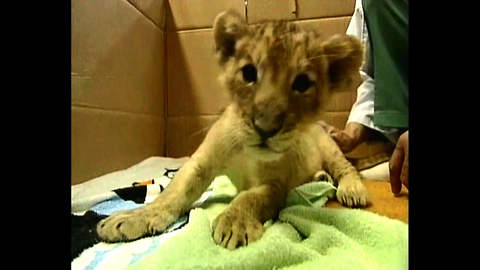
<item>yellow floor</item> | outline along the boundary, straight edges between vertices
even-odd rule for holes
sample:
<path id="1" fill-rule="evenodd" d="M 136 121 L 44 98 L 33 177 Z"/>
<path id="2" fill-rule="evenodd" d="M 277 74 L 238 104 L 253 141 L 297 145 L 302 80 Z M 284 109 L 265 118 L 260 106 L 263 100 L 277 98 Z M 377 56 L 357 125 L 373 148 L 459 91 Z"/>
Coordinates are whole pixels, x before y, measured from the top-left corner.
<path id="1" fill-rule="evenodd" d="M 362 180 L 369 192 L 372 200 L 372 205 L 364 209 L 381 215 L 400 220 L 406 222 L 408 225 L 408 190 L 404 187 L 402 187 L 402 193 L 398 196 L 394 196 L 391 191 L 390 182 L 383 182 L 368 180 Z M 342 208 L 344 207 L 335 200 L 331 200 L 327 202 L 326 207 L 337 208 Z"/>

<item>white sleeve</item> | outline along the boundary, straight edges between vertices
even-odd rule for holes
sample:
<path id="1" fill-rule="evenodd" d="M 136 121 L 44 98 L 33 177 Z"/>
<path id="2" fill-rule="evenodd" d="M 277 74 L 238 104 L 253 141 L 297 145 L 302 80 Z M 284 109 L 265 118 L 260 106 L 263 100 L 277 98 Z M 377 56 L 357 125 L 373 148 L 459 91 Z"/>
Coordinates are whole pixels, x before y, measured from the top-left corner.
<path id="1" fill-rule="evenodd" d="M 363 24 L 364 24 L 363 19 L 363 11 L 362 7 L 361 0 L 357 0 L 355 5 L 355 9 L 348 27 L 346 33 L 346 34 L 354 36 L 362 40 L 362 36 Z"/>
<path id="2" fill-rule="evenodd" d="M 364 72 L 360 71 L 362 83 L 357 89 L 357 96 L 356 100 L 351 109 L 347 122 L 355 122 L 360 123 L 366 126 L 373 128 L 374 101 L 374 80 Z"/>
<path id="3" fill-rule="evenodd" d="M 373 127 L 373 118 L 374 108 L 373 104 L 374 96 L 374 80 L 362 70 L 364 65 L 363 63 L 360 72 L 359 70 L 362 83 L 357 89 L 357 96 L 356 101 L 353 105 L 347 122 L 357 122 L 369 127 Z M 361 0 L 356 0 L 355 9 L 354 13 L 347 29 L 346 34 L 355 36 L 361 40 L 363 45 L 366 46 L 368 42 L 368 35 L 365 28 L 363 9 Z"/>

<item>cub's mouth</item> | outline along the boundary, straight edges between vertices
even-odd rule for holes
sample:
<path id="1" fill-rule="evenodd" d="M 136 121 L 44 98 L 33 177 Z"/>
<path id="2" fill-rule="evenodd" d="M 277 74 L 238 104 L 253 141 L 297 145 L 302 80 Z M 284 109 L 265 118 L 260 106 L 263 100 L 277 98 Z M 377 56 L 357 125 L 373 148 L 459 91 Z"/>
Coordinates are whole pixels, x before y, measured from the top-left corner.
<path id="1" fill-rule="evenodd" d="M 265 139 L 259 135 L 259 137 L 255 144 L 251 145 L 253 147 L 259 150 L 265 150 L 276 153 L 283 153 L 291 148 L 294 135 L 292 131 L 287 131 L 281 128 L 276 134 L 272 136 Z"/>
<path id="2" fill-rule="evenodd" d="M 257 145 L 257 147 L 262 148 L 268 148 L 268 146 L 264 140 L 262 143 L 261 141 L 261 143 Z"/>

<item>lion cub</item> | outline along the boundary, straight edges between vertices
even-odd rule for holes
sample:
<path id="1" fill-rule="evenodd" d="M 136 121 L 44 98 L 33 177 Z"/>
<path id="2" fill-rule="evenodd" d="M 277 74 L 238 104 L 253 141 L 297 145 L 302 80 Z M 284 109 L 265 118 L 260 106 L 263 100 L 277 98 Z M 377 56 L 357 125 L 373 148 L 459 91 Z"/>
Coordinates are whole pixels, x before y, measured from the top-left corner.
<path id="1" fill-rule="evenodd" d="M 230 10 L 218 15 L 214 23 L 214 36 L 219 63 L 223 70 L 219 80 L 230 95 L 232 101 L 218 120 L 210 129 L 205 139 L 187 163 L 182 166 L 170 184 L 156 200 L 142 208 L 117 213 L 98 223 L 97 231 L 101 239 L 110 242 L 133 240 L 148 235 L 152 235 L 163 231 L 191 207 L 193 202 L 199 198 L 217 175 L 227 174 L 239 192 L 231 204 L 213 223 L 213 238 L 217 244 L 232 249 L 249 244 L 261 237 L 264 231 L 263 223 L 277 216 L 284 204 L 288 193 L 291 189 L 312 180 L 315 173 L 320 170 L 326 170 L 338 185 L 337 198 L 341 203 L 350 207 L 365 207 L 369 201 L 367 191 L 354 167 L 347 161 L 335 143 L 318 123 L 321 112 L 333 91 L 343 85 L 355 73 L 359 71 L 363 54 L 360 42 L 351 36 L 337 35 L 321 43 L 320 33 L 300 30 L 296 24 L 283 21 L 275 21 L 249 26 L 240 15 Z"/>

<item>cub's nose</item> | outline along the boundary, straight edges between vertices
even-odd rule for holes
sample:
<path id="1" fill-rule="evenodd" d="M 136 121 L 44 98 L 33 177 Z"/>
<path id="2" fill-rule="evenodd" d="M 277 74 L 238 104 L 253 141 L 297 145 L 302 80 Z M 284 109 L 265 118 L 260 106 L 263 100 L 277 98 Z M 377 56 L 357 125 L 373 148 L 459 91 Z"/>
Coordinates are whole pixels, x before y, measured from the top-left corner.
<path id="1" fill-rule="evenodd" d="M 252 123 L 256 131 L 261 137 L 264 141 L 273 136 L 277 134 L 282 128 L 287 117 L 287 113 L 284 105 L 283 105 L 278 102 L 260 102 L 259 104 L 255 104 L 253 107 Z"/>
<path id="2" fill-rule="evenodd" d="M 257 132 L 261 137 L 263 141 L 267 140 L 268 138 L 272 137 L 280 131 L 281 127 L 281 126 L 274 128 L 266 130 L 261 128 L 258 126 L 254 124 L 254 127 Z"/>

